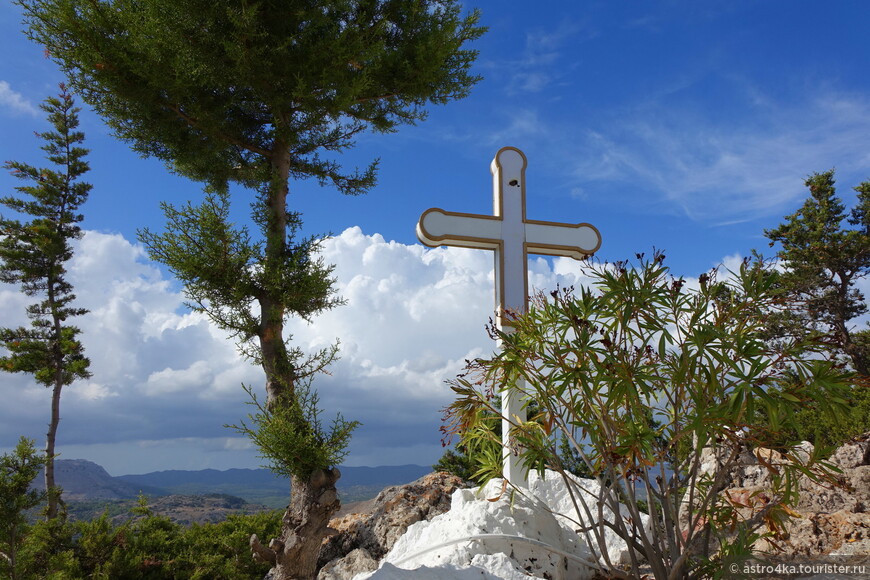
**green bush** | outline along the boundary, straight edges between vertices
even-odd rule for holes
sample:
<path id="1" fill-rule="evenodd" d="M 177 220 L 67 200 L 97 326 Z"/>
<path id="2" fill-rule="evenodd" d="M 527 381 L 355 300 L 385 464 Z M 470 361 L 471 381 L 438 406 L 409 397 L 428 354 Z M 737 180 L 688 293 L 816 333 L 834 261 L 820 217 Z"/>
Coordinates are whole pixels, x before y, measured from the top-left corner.
<path id="1" fill-rule="evenodd" d="M 795 427 L 790 434 L 792 440 L 801 441 L 808 441 L 826 450 L 833 450 L 847 441 L 870 431 L 870 387 L 860 384 L 853 386 L 848 396 L 848 406 L 835 416 L 821 412 L 816 405 L 809 405 L 796 413 L 795 418 Z"/>
<path id="2" fill-rule="evenodd" d="M 253 561 L 248 542 L 253 531 L 264 537 L 279 537 L 281 522 L 281 513 L 276 511 L 249 515 L 229 516 L 225 521 L 215 524 L 192 525 L 186 532 L 184 539 L 186 560 L 193 564 L 187 577 L 193 580 L 232 580 L 240 578 L 261 578 L 268 572 L 270 565 Z"/>
<path id="3" fill-rule="evenodd" d="M 69 522 L 61 518 L 46 522 L 38 522 L 27 529 L 19 554 L 19 578 L 23 580 L 225 580 L 260 579 L 268 572 L 269 565 L 253 561 L 248 542 L 251 534 L 278 535 L 281 524 L 281 512 L 265 512 L 252 515 L 231 515 L 225 521 L 185 527 L 141 508 L 135 508 L 131 518 L 119 525 L 113 524 L 106 514 L 90 521 Z"/>
<path id="4" fill-rule="evenodd" d="M 500 413 L 490 394 L 510 390 L 527 403 L 528 419 L 521 423 L 510 417 L 511 448 L 516 448 L 526 469 L 560 471 L 572 490 L 580 485 L 565 474 L 569 463 L 586 468 L 598 480 L 601 490 L 593 505 L 579 506 L 584 520 L 601 508 L 623 516 L 606 519 L 606 525 L 579 526 L 588 545 L 603 545 L 605 528 L 617 534 L 630 548 L 633 570 L 642 556 L 655 579 L 695 578 L 713 574 L 727 565 L 725 559 L 749 556 L 754 542 L 762 536 L 775 543 L 797 497 L 796 480 L 801 475 L 830 480 L 833 472 L 814 455 L 808 458 L 795 453 L 793 445 L 786 445 L 791 461 L 763 462 L 771 481 L 766 503 L 748 509 L 723 493 L 746 451 L 770 446 L 796 425 L 796 413 L 810 404 L 830 418 L 843 411 L 853 376 L 826 356 L 825 344 L 808 336 L 792 337 L 773 344 L 764 337 L 767 313 L 785 306 L 773 288 L 775 277 L 762 264 L 747 262 L 721 282 L 714 271 L 701 277 L 699 290 L 690 290 L 683 279 L 671 277 L 660 252 L 634 267 L 627 263 L 585 265 L 585 274 L 593 281 L 590 287 L 560 290 L 534 298 L 529 313 L 513 319 L 514 333 L 496 331 L 504 347 L 495 358 L 475 361 L 451 386 L 459 398 L 448 410 L 447 433 L 459 433 L 463 442 L 502 444 L 489 418 Z M 599 563 L 605 575 L 621 576 L 626 573 L 603 552 Z M 486 478 L 500 475 L 500 452 L 488 460 Z M 558 449 L 562 437 L 570 453 L 567 463 Z"/>
<path id="5" fill-rule="evenodd" d="M 75 527 L 66 520 L 65 514 L 61 513 L 59 517 L 46 521 L 39 521 L 29 528 L 22 549 L 22 560 L 24 567 L 22 578 L 33 579 L 65 580 L 84 577 L 75 549 Z"/>

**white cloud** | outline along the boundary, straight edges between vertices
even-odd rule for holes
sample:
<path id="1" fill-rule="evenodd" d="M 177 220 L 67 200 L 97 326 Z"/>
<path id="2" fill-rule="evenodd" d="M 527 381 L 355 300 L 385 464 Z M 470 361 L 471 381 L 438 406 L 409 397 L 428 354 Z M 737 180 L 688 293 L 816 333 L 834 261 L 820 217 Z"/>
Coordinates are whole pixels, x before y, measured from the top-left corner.
<path id="1" fill-rule="evenodd" d="M 182 309 L 183 297 L 146 258 L 141 248 L 118 236 L 88 231 L 77 247 L 68 271 L 81 305 L 91 311 L 77 320 L 94 377 L 64 389 L 59 443 L 64 458 L 84 457 L 105 465 L 111 474 L 138 473 L 168 468 L 189 469 L 258 466 L 259 460 L 248 442 L 222 427 L 240 421 L 249 411 L 241 382 L 262 393 L 262 371 L 240 358 L 233 343 L 199 316 Z M 341 359 L 316 382 L 327 423 L 335 412 L 363 423 L 351 442 L 348 465 L 375 465 L 434 462 L 442 453 L 439 430 L 442 409 L 452 401 L 452 392 L 444 382 L 461 372 L 465 360 L 493 353 L 494 345 L 484 330 L 493 308 L 492 259 L 490 252 L 449 248 L 432 249 L 386 241 L 379 235 L 366 235 L 358 228 L 351 228 L 323 244 L 323 259 L 336 265 L 339 290 L 349 304 L 321 315 L 310 324 L 296 320 L 288 325 L 296 345 L 312 350 L 341 339 Z M 34 385 L 26 375 L 0 375 L 0 447 L 10 447 L 21 433 L 41 441 L 48 414 L 49 390 Z M 548 288 L 578 284 L 578 264 L 568 259 L 547 260 L 531 260 L 531 286 Z M 4 321 L 19 316 L 24 303 L 14 289 L 0 286 L 0 316 Z"/>
<path id="2" fill-rule="evenodd" d="M 184 369 L 179 370 L 168 368 L 150 374 L 145 382 L 144 389 L 145 393 L 150 396 L 159 396 L 202 388 L 213 383 L 214 377 L 207 362 L 200 359 Z"/>
<path id="3" fill-rule="evenodd" d="M 88 401 L 94 401 L 110 397 L 117 397 L 118 393 L 111 390 L 100 383 L 91 381 L 80 384 L 74 389 L 68 392 L 67 395 L 76 398 L 84 399 Z"/>
<path id="4" fill-rule="evenodd" d="M 493 146 L 501 146 L 505 143 L 520 143 L 538 139 L 548 134 L 548 125 L 541 119 L 537 110 L 529 108 L 513 108 L 502 111 L 501 116 L 504 122 L 489 132 L 486 140 Z"/>
<path id="5" fill-rule="evenodd" d="M 22 113 L 34 116 L 38 116 L 40 113 L 39 109 L 31 103 L 23 96 L 19 93 L 13 90 L 8 81 L 0 81 L 0 106 L 16 114 Z"/>
<path id="6" fill-rule="evenodd" d="M 248 384 L 262 397 L 262 371 L 240 358 L 233 344 L 201 318 L 182 309 L 182 297 L 135 245 L 118 236 L 88 231 L 77 247 L 69 272 L 81 304 L 92 312 L 78 319 L 94 378 L 65 388 L 59 442 L 63 458 L 83 457 L 101 463 L 113 474 L 140 473 L 163 469 L 254 467 L 261 463 L 249 441 L 222 427 L 240 421 L 250 410 L 240 383 Z M 355 226 L 323 244 L 323 258 L 336 266 L 339 291 L 349 303 L 322 315 L 309 324 L 296 320 L 287 325 L 296 345 L 312 350 L 341 339 L 342 357 L 326 375 L 315 380 L 327 424 L 336 412 L 363 423 L 351 441 L 347 465 L 379 465 L 434 462 L 441 455 L 440 434 L 441 410 L 452 401 L 452 392 L 445 383 L 462 371 L 466 359 L 489 356 L 496 347 L 484 331 L 493 309 L 492 255 L 485 251 L 446 248 L 432 249 L 386 241 L 379 235 L 366 235 Z M 21 433 L 41 441 L 49 409 L 49 391 L 22 375 L 0 375 L 0 447 L 10 448 Z M 543 291 L 586 283 L 576 260 L 533 257 L 529 262 L 530 286 Z M 23 304 L 13 289 L 0 286 L 0 316 L 4 321 L 17 316 Z M 726 264 L 739 263 L 740 255 L 726 257 Z"/>

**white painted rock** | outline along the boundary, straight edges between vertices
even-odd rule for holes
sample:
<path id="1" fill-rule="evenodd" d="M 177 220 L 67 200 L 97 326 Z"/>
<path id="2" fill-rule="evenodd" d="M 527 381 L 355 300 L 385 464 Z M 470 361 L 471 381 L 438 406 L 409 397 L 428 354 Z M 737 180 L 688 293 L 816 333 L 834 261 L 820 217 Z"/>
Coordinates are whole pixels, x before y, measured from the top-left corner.
<path id="1" fill-rule="evenodd" d="M 581 580 L 593 577 L 598 556 L 575 531 L 579 527 L 573 520 L 590 521 L 577 515 L 567 487 L 559 474 L 548 471 L 543 479 L 533 472 L 529 477 L 529 497 L 509 490 L 502 494 L 502 480 L 493 480 L 482 488 L 456 490 L 452 497 L 451 510 L 428 521 L 421 521 L 410 526 L 385 557 L 377 571 L 357 575 L 353 580 L 468 580 L 473 579 L 500 580 L 528 580 L 532 578 L 545 578 L 553 580 Z M 586 501 L 591 512 L 597 516 L 597 482 L 577 479 L 574 487 L 579 502 Z M 624 542 L 612 535 L 606 537 L 606 548 L 613 564 L 629 561 Z M 605 517 L 611 517 L 609 511 L 605 511 Z"/>

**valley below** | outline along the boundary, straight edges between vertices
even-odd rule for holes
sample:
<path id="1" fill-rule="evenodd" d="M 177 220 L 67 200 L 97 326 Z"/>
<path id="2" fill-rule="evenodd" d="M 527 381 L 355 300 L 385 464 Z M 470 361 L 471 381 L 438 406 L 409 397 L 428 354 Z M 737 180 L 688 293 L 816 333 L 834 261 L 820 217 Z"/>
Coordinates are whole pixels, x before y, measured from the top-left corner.
<path id="1" fill-rule="evenodd" d="M 56 474 L 70 518 L 78 520 L 91 520 L 104 514 L 116 524 L 136 516 L 134 512 L 143 496 L 149 510 L 156 515 L 165 516 L 177 523 L 186 525 L 218 522 L 233 514 L 248 514 L 284 508 L 290 500 L 290 481 L 264 469 L 197 470 L 169 470 L 136 475 L 111 476 L 98 464 L 81 459 L 68 460 L 58 459 L 56 463 Z M 339 495 L 345 508 L 373 498 L 386 487 L 408 483 L 430 472 L 430 467 L 415 465 L 377 467 L 340 467 L 343 476 L 338 483 Z"/>

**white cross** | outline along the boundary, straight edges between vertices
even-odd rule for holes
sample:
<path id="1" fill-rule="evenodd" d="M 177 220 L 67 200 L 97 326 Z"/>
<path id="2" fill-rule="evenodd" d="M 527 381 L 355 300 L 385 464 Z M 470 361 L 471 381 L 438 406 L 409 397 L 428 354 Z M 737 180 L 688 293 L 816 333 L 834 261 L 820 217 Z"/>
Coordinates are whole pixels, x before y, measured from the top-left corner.
<path id="1" fill-rule="evenodd" d="M 434 208 L 424 211 L 417 225 L 417 236 L 422 243 L 431 247 L 443 245 L 494 250 L 495 260 L 495 300 L 497 325 L 504 332 L 512 332 L 511 320 L 503 314 L 507 311 L 522 313 L 527 311 L 528 293 L 527 257 L 529 253 L 585 259 L 600 248 L 601 238 L 597 228 L 587 223 L 573 224 L 527 220 L 525 209 L 525 181 L 526 157 L 520 150 L 512 147 L 504 147 L 498 151 L 492 162 L 494 216 L 449 212 Z M 510 452 L 509 432 L 512 421 L 524 420 L 525 413 L 518 398 L 506 392 L 502 392 L 502 437 L 505 450 L 504 461 L 504 478 L 516 485 L 523 485 L 527 478 L 520 468 L 518 456 Z"/>

